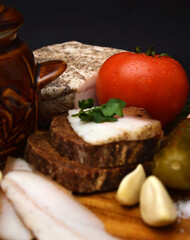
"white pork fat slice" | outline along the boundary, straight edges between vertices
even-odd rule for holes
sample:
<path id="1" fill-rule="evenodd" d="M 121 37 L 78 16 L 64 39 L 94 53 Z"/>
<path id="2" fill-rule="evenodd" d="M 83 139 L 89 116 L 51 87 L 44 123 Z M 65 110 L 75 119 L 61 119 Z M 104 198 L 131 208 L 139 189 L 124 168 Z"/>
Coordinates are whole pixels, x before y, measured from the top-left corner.
<path id="1" fill-rule="evenodd" d="M 26 228 L 17 214 L 11 203 L 9 201 L 5 195 L 5 193 L 0 189 L 0 239 L 9 240 L 32 240 L 33 238 L 32 233 Z"/>
<path id="2" fill-rule="evenodd" d="M 55 182 L 51 181 L 50 179 L 43 175 L 32 172 L 22 171 L 12 171 L 5 175 L 1 183 L 2 188 L 25 224 L 31 230 L 37 240 L 95 240 L 99 239 L 106 240 L 114 240 L 118 239 L 110 235 L 104 230 L 104 226 L 100 220 L 88 209 L 76 201 L 76 199 L 63 188 Z"/>
<path id="3" fill-rule="evenodd" d="M 118 121 L 114 122 L 102 122 L 104 123 L 87 122 L 81 121 L 79 117 L 74 117 L 71 115 L 78 113 L 80 109 L 73 109 L 68 111 L 68 120 L 71 126 L 75 133 L 85 141 L 91 144 L 96 145 L 107 144 L 107 143 L 123 141 L 142 140 L 149 139 L 161 134 L 162 130 L 160 121 L 156 120 L 148 119 L 127 115 L 123 117 L 118 118 Z"/>

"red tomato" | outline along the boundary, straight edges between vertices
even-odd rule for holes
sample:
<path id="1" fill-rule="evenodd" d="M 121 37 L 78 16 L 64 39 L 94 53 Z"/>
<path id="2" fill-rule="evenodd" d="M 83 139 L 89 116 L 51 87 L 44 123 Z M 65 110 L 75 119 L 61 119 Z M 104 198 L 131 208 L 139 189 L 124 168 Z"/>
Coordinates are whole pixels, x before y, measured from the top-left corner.
<path id="1" fill-rule="evenodd" d="M 177 61 L 170 57 L 164 56 L 160 57 L 159 55 L 152 56 L 148 56 L 144 53 L 139 54 L 130 52 L 122 52 L 111 57 L 105 61 L 99 71 L 96 83 L 96 92 L 99 104 L 102 104 L 106 102 L 111 98 L 118 98 L 126 101 L 128 106 L 143 107 L 153 118 L 161 121 L 162 125 L 165 125 L 177 117 L 184 106 L 188 97 L 189 87 L 187 76 L 184 69 Z"/>

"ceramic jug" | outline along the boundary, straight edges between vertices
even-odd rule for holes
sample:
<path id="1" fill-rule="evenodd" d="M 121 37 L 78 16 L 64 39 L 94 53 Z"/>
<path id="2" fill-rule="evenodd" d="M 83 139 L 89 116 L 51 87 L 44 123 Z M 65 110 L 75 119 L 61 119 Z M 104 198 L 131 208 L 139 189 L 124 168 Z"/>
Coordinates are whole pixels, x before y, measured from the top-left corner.
<path id="1" fill-rule="evenodd" d="M 24 21 L 21 13 L 14 9 L 0 4 L 0 168 L 8 155 L 19 155 L 26 141 L 26 139 L 34 130 L 37 124 L 38 110 L 38 94 L 41 89 L 60 75 L 66 68 L 66 63 L 62 61 L 51 61 L 39 64 L 35 64 L 34 57 L 32 52 L 24 41 L 17 36 L 17 31 Z"/>

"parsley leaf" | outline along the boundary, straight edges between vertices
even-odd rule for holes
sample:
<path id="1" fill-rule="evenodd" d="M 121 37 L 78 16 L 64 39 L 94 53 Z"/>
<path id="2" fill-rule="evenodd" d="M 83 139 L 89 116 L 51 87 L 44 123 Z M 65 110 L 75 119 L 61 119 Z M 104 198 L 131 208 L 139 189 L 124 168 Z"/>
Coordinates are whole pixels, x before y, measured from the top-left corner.
<path id="1" fill-rule="evenodd" d="M 112 122 L 117 121 L 117 118 L 114 117 L 114 115 L 123 116 L 123 108 L 125 107 L 126 103 L 125 101 L 118 99 L 112 98 L 114 99 L 111 99 L 106 103 L 101 106 L 96 107 L 92 108 L 94 101 L 93 99 L 90 99 L 79 101 L 79 107 L 81 108 L 79 112 L 79 113 L 71 115 L 74 117 L 78 116 L 82 121 L 93 121 L 97 123 L 99 123 L 107 121 Z M 87 110 L 84 110 L 88 108 L 91 108 Z"/>
<path id="2" fill-rule="evenodd" d="M 122 100 L 113 98 L 112 99 L 108 99 L 110 100 L 105 104 L 103 104 L 101 108 L 102 110 L 102 114 L 103 112 L 104 116 L 111 116 L 115 115 L 115 114 L 119 116 L 123 116 L 123 112 L 122 110 L 125 106 L 126 104 L 127 103 Z"/>
<path id="3" fill-rule="evenodd" d="M 79 103 L 78 104 L 81 109 L 85 109 L 93 107 L 94 103 L 94 99 L 90 98 L 86 100 L 83 100 L 79 101 Z"/>

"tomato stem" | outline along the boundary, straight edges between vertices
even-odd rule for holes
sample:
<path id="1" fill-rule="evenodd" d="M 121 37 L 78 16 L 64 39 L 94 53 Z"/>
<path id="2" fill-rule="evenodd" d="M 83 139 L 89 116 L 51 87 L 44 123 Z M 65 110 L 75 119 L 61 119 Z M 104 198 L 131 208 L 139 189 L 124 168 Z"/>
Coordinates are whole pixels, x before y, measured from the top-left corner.
<path id="1" fill-rule="evenodd" d="M 152 44 L 151 44 L 148 49 L 146 53 L 144 53 L 148 56 L 150 56 L 155 57 L 156 53 L 154 49 L 154 45 Z M 141 54 L 143 52 L 140 50 L 140 46 L 136 46 L 134 49 L 134 52 L 138 54 Z M 166 53 L 163 53 L 158 56 L 160 57 L 167 56 L 168 57 L 172 57 Z"/>
<path id="2" fill-rule="evenodd" d="M 146 53 L 147 56 L 153 56 L 154 58 L 155 54 L 154 45 L 151 44 L 149 47 L 148 51 Z"/>
<path id="3" fill-rule="evenodd" d="M 134 50 L 136 54 L 137 53 L 138 55 L 138 53 L 141 54 L 142 53 L 140 49 L 140 46 L 136 46 Z"/>
<path id="4" fill-rule="evenodd" d="M 166 53 L 163 53 L 158 56 L 160 57 L 167 56 L 168 57 L 172 57 L 170 55 Z"/>

